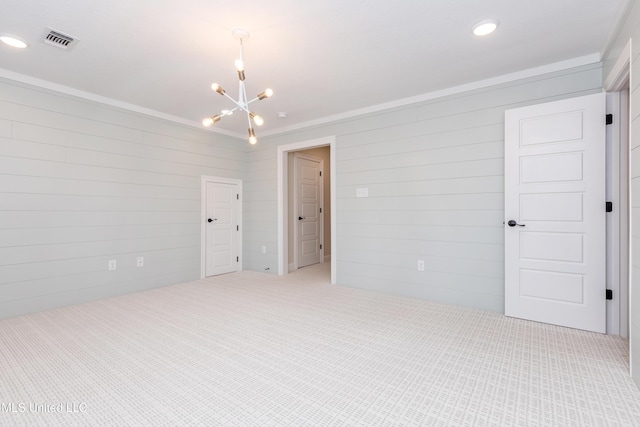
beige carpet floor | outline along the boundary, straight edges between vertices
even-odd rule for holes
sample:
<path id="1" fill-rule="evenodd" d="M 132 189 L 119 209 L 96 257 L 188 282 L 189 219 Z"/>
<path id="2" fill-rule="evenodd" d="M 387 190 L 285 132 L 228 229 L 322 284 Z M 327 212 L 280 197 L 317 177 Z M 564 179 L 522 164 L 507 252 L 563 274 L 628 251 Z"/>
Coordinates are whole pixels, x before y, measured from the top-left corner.
<path id="1" fill-rule="evenodd" d="M 328 266 L 319 265 L 282 277 L 247 271 L 0 321 L 0 426 L 176 425 L 241 426 L 586 426 L 640 426 L 640 393 L 628 375 L 628 343 L 619 338 L 508 318 L 499 314 L 329 285 Z"/>

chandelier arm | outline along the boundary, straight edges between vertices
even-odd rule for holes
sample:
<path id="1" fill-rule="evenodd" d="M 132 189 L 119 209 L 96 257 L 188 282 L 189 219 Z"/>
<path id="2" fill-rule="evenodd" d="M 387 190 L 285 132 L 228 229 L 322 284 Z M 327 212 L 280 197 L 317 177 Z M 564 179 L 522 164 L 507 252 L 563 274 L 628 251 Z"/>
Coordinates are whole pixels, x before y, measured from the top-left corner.
<path id="1" fill-rule="evenodd" d="M 246 104 L 245 100 L 246 101 L 244 94 L 244 83 L 243 81 L 239 81 L 238 92 L 238 103 L 241 104 L 245 105 Z"/>
<path id="2" fill-rule="evenodd" d="M 246 112 L 249 113 L 248 107 L 235 100 L 232 97 L 226 93 L 224 95 L 228 98 L 237 106 L 234 110 L 238 108 L 241 109 Z"/>
<path id="3" fill-rule="evenodd" d="M 223 116 L 232 115 L 239 107 L 238 108 L 237 106 L 230 110 L 222 110 L 220 113 L 222 117 Z M 226 113 L 224 112 L 226 111 Z"/>

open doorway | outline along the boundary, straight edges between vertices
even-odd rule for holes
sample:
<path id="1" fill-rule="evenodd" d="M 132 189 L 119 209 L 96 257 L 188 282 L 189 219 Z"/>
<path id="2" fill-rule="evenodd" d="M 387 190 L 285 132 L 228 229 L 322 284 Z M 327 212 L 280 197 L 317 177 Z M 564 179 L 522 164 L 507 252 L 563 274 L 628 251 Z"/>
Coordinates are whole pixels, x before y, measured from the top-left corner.
<path id="1" fill-rule="evenodd" d="M 328 159 L 324 164 L 324 178 L 323 182 L 325 187 L 323 212 L 324 226 L 321 234 L 318 238 L 322 240 L 323 247 L 321 253 L 325 259 L 330 259 L 331 267 L 331 283 L 336 284 L 336 248 L 335 181 L 336 172 L 335 163 L 335 136 L 327 137 L 279 146 L 277 159 L 278 165 L 278 275 L 288 274 L 292 264 L 295 269 L 295 250 L 296 244 L 292 239 L 296 237 L 294 231 L 299 217 L 304 215 L 295 216 L 296 208 L 289 189 L 294 183 L 294 170 L 291 163 L 296 152 L 304 152 L 309 156 L 319 158 L 326 155 Z"/>
<path id="2" fill-rule="evenodd" d="M 328 169 L 330 164 L 330 150 L 329 146 L 324 146 L 288 153 L 288 246 L 288 254 L 289 272 L 311 265 L 326 262 L 330 257 L 331 252 L 330 223 L 330 174 Z"/>

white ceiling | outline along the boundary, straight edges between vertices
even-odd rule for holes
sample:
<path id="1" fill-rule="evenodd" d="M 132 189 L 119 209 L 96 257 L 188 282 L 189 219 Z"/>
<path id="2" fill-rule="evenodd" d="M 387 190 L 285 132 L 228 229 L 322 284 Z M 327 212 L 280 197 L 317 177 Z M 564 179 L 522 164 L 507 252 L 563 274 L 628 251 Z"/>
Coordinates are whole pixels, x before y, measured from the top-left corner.
<path id="1" fill-rule="evenodd" d="M 238 41 L 231 35 L 232 28 L 245 28 L 251 35 L 244 45 L 247 90 L 250 96 L 270 86 L 275 92 L 273 98 L 251 105 L 266 121 L 257 134 L 269 134 L 317 120 L 489 78 L 575 58 L 596 57 L 601 54 L 631 0 L 406 0 L 384 1 L 362 0 L 273 0 L 267 1 L 167 0 L 1 0 L 0 33 L 16 34 L 31 43 L 27 50 L 17 50 L 0 44 L 0 74 L 28 81 L 41 80 L 168 115 L 198 126 L 202 118 L 231 107 L 231 102 L 208 89 L 214 80 L 224 86 L 234 98 L 237 93 L 237 77 L 233 63 L 238 55 Z M 42 43 L 46 26 L 74 36 L 81 40 L 68 52 Z M 501 24 L 495 33 L 482 39 L 471 35 L 472 24 L 487 18 L 497 18 Z M 247 118 L 237 114 L 222 121 L 215 126 L 245 137 Z M 281 110 L 289 114 L 285 120 L 276 117 Z"/>

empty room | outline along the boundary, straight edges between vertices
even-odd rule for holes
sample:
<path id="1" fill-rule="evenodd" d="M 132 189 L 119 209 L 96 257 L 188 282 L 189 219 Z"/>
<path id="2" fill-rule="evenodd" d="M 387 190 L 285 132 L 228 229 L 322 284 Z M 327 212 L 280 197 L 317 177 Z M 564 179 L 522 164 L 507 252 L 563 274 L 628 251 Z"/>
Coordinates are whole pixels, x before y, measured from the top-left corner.
<path id="1" fill-rule="evenodd" d="M 490 0 L 369 2 L 352 0 L 247 2 L 191 1 L 3 0 L 0 18 L 0 426 L 600 426 L 640 426 L 640 221 L 640 32 L 640 4 L 635 0 Z"/>

